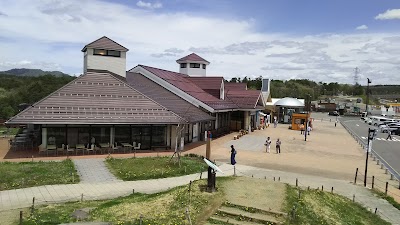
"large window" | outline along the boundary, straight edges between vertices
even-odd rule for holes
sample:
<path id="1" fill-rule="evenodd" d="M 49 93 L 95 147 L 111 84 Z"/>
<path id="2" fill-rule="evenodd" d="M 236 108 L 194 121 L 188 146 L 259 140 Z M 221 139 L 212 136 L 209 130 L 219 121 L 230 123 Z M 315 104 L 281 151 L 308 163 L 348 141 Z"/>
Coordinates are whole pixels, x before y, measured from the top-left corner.
<path id="1" fill-rule="evenodd" d="M 96 55 L 106 56 L 121 57 L 121 53 L 120 51 L 110 50 L 98 49 L 94 49 L 94 50 L 93 54 Z"/>
<path id="2" fill-rule="evenodd" d="M 190 63 L 190 68 L 200 68 L 200 63 Z"/>
<path id="3" fill-rule="evenodd" d="M 103 143 L 109 143 L 110 141 L 110 127 L 102 127 L 92 126 L 91 129 L 91 136 L 95 138 L 94 140 L 96 144 Z"/>
<path id="4" fill-rule="evenodd" d="M 187 63 L 181 63 L 180 66 L 180 68 L 187 68 Z"/>
<path id="5" fill-rule="evenodd" d="M 66 144 L 65 141 L 65 127 L 48 127 L 47 130 L 47 137 L 48 139 L 47 144 L 50 145 L 56 145 L 60 148 L 62 144 Z"/>
<path id="6" fill-rule="evenodd" d="M 131 141 L 131 133 L 130 126 L 128 125 L 124 126 L 115 126 L 115 142 L 119 143 L 117 144 L 124 143 L 130 143 Z"/>
<path id="7" fill-rule="evenodd" d="M 153 126 L 152 129 L 152 146 L 165 146 L 166 144 L 166 126 Z"/>

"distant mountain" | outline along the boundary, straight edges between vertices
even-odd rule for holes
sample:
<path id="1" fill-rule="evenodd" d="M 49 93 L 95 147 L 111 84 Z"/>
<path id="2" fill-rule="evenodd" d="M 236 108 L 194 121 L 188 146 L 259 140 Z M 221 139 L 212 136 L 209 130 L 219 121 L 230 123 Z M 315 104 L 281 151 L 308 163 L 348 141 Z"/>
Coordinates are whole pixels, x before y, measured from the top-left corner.
<path id="1" fill-rule="evenodd" d="M 20 68 L 18 69 L 12 69 L 5 71 L 0 71 L 0 74 L 14 75 L 17 76 L 30 76 L 35 77 L 44 75 L 48 74 L 53 75 L 58 77 L 63 76 L 70 76 L 70 75 L 63 73 L 59 71 L 44 71 L 40 69 L 34 69 Z"/>

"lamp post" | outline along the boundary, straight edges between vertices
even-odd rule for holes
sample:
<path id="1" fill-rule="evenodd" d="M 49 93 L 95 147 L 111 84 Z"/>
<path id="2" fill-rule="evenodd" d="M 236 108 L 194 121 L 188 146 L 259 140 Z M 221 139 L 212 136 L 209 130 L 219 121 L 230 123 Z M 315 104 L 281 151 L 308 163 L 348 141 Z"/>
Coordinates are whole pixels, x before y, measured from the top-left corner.
<path id="1" fill-rule="evenodd" d="M 368 110 L 369 96 L 369 85 L 371 82 L 371 81 L 368 77 L 367 80 L 367 89 L 366 93 L 367 91 L 366 95 L 367 93 L 366 98 L 366 116 L 368 116 Z"/>
<path id="2" fill-rule="evenodd" d="M 369 128 L 368 131 L 367 150 L 366 148 L 366 161 L 365 168 L 364 181 L 364 185 L 366 188 L 367 180 L 368 163 L 368 158 L 369 154 L 371 151 L 372 145 L 372 141 L 376 135 L 376 130 L 374 129 Z"/>
<path id="3" fill-rule="evenodd" d="M 305 102 L 305 108 L 307 113 L 306 116 L 306 122 L 304 134 L 305 136 L 305 141 L 307 141 L 307 135 L 309 123 L 309 115 L 311 103 L 311 97 L 308 93 L 308 95 L 306 95 Z"/>

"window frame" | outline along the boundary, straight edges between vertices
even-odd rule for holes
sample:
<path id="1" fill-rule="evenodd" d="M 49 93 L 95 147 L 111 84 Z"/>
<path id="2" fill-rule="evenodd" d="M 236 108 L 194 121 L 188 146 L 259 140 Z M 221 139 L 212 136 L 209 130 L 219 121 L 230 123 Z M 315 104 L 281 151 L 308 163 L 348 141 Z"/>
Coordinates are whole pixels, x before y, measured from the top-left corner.
<path id="1" fill-rule="evenodd" d="M 98 49 L 93 49 L 93 55 L 106 56 L 115 57 L 119 57 L 120 59 L 121 55 L 121 51 L 114 50 Z M 105 54 L 100 54 L 95 52 L 98 51 L 105 51 Z M 114 52 L 119 54 L 111 54 L 111 52 Z"/>
<path id="2" fill-rule="evenodd" d="M 190 63 L 190 68 L 201 68 L 201 67 L 200 63 Z"/>
<path id="3" fill-rule="evenodd" d="M 180 66 L 180 68 L 187 68 L 187 63 L 181 63 Z"/>
<path id="4" fill-rule="evenodd" d="M 206 69 L 206 64 L 202 64 L 202 69 Z"/>

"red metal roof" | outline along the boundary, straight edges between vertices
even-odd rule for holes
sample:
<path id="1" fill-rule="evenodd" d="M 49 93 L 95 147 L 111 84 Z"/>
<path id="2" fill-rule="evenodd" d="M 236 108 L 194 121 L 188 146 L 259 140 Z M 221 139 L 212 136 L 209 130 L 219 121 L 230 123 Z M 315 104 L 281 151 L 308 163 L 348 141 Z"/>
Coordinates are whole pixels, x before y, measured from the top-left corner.
<path id="1" fill-rule="evenodd" d="M 87 48 L 92 48 L 109 50 L 122 51 L 126 52 L 130 50 L 128 49 L 114 41 L 105 36 L 102 37 L 86 45 L 85 46 L 82 50 L 82 52 L 86 51 Z"/>
<path id="2" fill-rule="evenodd" d="M 228 98 L 234 102 L 239 108 L 244 109 L 255 109 L 258 102 L 261 94 L 261 90 L 246 90 L 234 91 L 230 90 L 226 92 L 227 98 Z"/>
<path id="3" fill-rule="evenodd" d="M 81 76 L 20 113 L 9 120 L 7 124 L 177 124 L 184 120 L 179 116 L 130 86 L 122 80 L 107 71 L 102 71 L 88 70 L 86 74 Z"/>
<path id="4" fill-rule="evenodd" d="M 230 82 L 226 82 L 224 83 L 225 91 L 230 90 L 247 90 L 247 84 L 245 83 L 238 83 Z"/>
<path id="5" fill-rule="evenodd" d="M 205 89 L 212 89 L 216 90 L 216 89 L 220 90 L 222 82 L 223 82 L 223 77 L 187 77 L 187 79 L 188 79 L 195 84 L 204 90 Z"/>
<path id="6" fill-rule="evenodd" d="M 205 91 L 190 80 L 188 75 L 160 69 L 142 65 L 138 65 L 155 75 L 161 78 L 176 87 L 195 98 L 211 107 L 216 110 L 229 109 L 233 109 L 237 108 L 236 104 L 229 100 L 222 100 L 218 98 L 213 96 Z"/>
<path id="7" fill-rule="evenodd" d="M 209 62 L 201 57 L 194 53 L 192 53 L 184 57 L 177 60 L 176 62 L 180 63 L 181 62 L 189 61 L 198 62 L 207 62 L 209 65 Z"/>
<path id="8" fill-rule="evenodd" d="M 211 116 L 207 113 L 196 107 L 175 94 L 166 89 L 160 85 L 152 81 L 143 75 L 142 74 L 127 72 L 126 79 L 130 86 L 134 88 L 157 102 L 177 114 L 181 117 L 192 123 L 204 121 L 215 120 L 215 118 Z"/>

